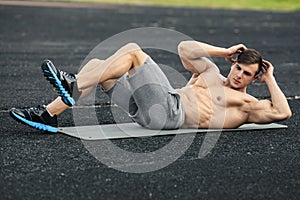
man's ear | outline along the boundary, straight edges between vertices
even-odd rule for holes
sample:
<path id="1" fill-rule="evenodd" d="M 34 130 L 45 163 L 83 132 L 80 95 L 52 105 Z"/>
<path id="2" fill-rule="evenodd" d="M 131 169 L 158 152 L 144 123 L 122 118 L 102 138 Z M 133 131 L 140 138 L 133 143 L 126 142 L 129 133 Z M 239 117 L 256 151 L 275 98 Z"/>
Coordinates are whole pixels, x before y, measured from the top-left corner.
<path id="1" fill-rule="evenodd" d="M 253 83 L 257 80 L 259 80 L 259 74 L 258 74 L 254 76 L 252 82 Z"/>

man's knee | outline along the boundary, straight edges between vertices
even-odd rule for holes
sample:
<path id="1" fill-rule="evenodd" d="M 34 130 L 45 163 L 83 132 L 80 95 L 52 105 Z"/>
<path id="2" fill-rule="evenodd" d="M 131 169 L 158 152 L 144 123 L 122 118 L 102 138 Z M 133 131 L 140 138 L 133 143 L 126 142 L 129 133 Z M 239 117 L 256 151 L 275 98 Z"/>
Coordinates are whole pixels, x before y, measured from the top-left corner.
<path id="1" fill-rule="evenodd" d="M 142 51 L 142 50 L 138 44 L 134 43 L 127 43 L 126 45 L 121 48 L 123 48 L 129 52 Z"/>
<path id="2" fill-rule="evenodd" d="M 89 61 L 81 71 L 84 72 L 89 71 L 95 69 L 95 67 L 97 67 L 101 65 L 104 61 L 105 60 L 101 60 L 97 58 L 94 58 L 90 60 Z"/>
<path id="3" fill-rule="evenodd" d="M 125 52 L 125 54 L 130 55 L 132 60 L 136 59 L 140 60 L 144 55 L 145 54 L 139 45 L 135 43 L 129 43 L 127 44 L 121 48 L 122 49 L 120 50 Z"/>
<path id="4" fill-rule="evenodd" d="M 143 51 L 138 44 L 134 43 L 127 43 L 129 44 L 125 45 L 128 51 L 128 55 L 130 55 L 130 59 L 132 60 L 133 67 L 135 68 L 139 68 L 146 60 L 148 56 L 144 51 L 143 53 Z"/>

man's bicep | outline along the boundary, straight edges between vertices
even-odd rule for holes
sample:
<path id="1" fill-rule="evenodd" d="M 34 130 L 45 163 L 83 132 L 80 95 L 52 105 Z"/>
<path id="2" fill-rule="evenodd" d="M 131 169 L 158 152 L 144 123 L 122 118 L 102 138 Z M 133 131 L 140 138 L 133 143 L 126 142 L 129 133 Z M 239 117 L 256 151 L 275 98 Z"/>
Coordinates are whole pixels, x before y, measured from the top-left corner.
<path id="1" fill-rule="evenodd" d="M 250 108 L 248 122 L 251 123 L 259 123 L 257 124 L 264 123 L 268 123 L 281 120 L 281 117 L 274 109 L 272 105 L 272 102 L 268 100 L 260 100 L 251 104 Z"/>
<path id="2" fill-rule="evenodd" d="M 186 69 L 194 73 L 200 74 L 206 71 L 213 70 L 219 73 L 219 70 L 217 66 L 211 61 L 208 58 L 204 57 L 200 57 L 202 58 L 192 59 L 181 58 L 183 64 Z"/>

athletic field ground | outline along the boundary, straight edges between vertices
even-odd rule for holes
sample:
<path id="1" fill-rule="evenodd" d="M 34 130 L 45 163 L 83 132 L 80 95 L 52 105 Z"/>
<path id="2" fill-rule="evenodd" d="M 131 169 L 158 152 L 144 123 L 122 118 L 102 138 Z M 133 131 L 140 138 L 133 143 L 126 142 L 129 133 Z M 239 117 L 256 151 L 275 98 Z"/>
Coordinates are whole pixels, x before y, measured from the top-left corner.
<path id="1" fill-rule="evenodd" d="M 182 8 L 167 7 L 96 4 L 14 2 L 0 1 L 0 77 L 1 90 L 0 119 L 1 123 L 0 134 L 1 161 L 0 186 L 1 199 L 226 199 L 300 199 L 300 135 L 299 131 L 300 113 L 300 78 L 299 12 L 249 11 L 237 10 Z M 85 58 L 98 44 L 125 31 L 145 27 L 153 27 L 176 31 L 194 39 L 225 47 L 242 42 L 247 46 L 259 50 L 267 60 L 271 61 L 275 67 L 275 76 L 280 86 L 288 98 L 293 114 L 292 118 L 279 123 L 288 125 L 287 129 L 233 132 L 222 132 L 212 150 L 204 157 L 199 157 L 199 151 L 207 134 L 196 134 L 191 144 L 179 158 L 165 167 L 145 173 L 134 173 L 126 172 L 116 169 L 147 169 L 154 164 L 169 159 L 165 158 L 152 162 L 142 162 L 129 165 L 116 164 L 109 155 L 109 149 L 102 150 L 107 141 L 89 143 L 65 135 L 44 133 L 18 123 L 11 119 L 8 112 L 11 107 L 24 108 L 48 103 L 57 96 L 41 74 L 40 65 L 44 58 L 48 58 L 66 71 L 77 72 Z M 86 114 L 95 110 L 99 124 L 115 123 L 117 115 L 119 122 L 128 122 L 128 118 L 114 105 L 110 106 L 109 100 L 98 91 L 95 98 L 96 106 L 84 104 L 70 109 L 59 117 L 59 126 L 74 126 L 74 109 L 80 112 L 86 124 L 92 121 Z M 175 136 L 161 136 L 144 138 L 112 140 L 113 144 L 128 152 L 141 153 L 153 152 L 171 143 Z M 185 78 L 191 75 L 183 69 L 176 54 L 163 50 L 145 49 L 159 63 L 169 66 Z M 247 91 L 260 99 L 270 97 L 264 85 L 256 83 Z M 224 74 L 228 73 L 229 66 L 223 59 L 213 59 Z M 103 156 L 96 158 L 88 147 L 94 146 Z M 103 50 L 107 53 L 111 52 L 115 46 Z M 178 148 L 174 146 L 168 152 L 177 152 Z M 102 161 L 111 161 L 110 165 Z M 164 41 L 169 41 L 167 36 Z"/>

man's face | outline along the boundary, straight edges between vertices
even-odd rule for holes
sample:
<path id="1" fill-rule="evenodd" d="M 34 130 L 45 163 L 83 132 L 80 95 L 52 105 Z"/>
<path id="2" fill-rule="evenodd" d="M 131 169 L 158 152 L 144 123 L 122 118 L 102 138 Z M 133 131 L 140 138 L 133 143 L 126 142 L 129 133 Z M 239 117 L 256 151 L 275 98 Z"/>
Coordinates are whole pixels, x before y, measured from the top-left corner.
<path id="1" fill-rule="evenodd" d="M 229 83 L 231 88 L 238 90 L 242 90 L 244 89 L 257 78 L 256 77 L 255 75 L 258 69 L 258 64 L 243 64 L 236 62 L 231 66 L 231 70 L 227 78 L 228 78 Z"/>

